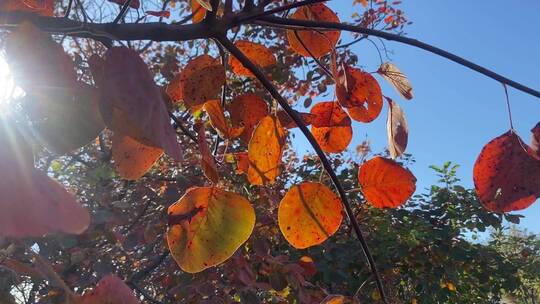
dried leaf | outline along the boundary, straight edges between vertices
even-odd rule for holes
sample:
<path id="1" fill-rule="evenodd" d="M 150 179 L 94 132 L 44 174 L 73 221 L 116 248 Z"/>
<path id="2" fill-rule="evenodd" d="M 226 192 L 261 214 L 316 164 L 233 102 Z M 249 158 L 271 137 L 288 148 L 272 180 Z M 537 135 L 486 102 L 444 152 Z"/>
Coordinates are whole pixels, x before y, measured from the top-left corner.
<path id="1" fill-rule="evenodd" d="M 525 209 L 535 202 L 540 195 L 540 162 L 531 156 L 528 152 L 529 147 L 513 131 L 509 131 L 489 142 L 482 150 L 475 163 L 473 171 L 473 178 L 477 194 L 481 202 L 488 210 L 496 212 L 505 212 Z"/>
<path id="2" fill-rule="evenodd" d="M 318 58 L 331 52 L 339 40 L 340 35 L 340 31 L 331 31 L 321 32 L 309 30 L 297 31 L 287 30 L 287 37 L 289 44 L 293 51 L 303 56 L 311 57 L 310 52 L 314 56 Z M 322 3 L 317 3 L 298 8 L 294 14 L 289 18 L 293 19 L 330 22 L 340 22 L 338 16 L 330 9 Z"/>
<path id="3" fill-rule="evenodd" d="M 250 166 L 248 170 L 248 179 L 251 184 L 256 185 L 264 185 L 273 183 L 280 172 L 281 160 L 285 142 L 285 132 L 278 120 L 272 116 L 265 116 L 259 123 L 255 129 L 248 146 L 248 155 Z"/>
<path id="4" fill-rule="evenodd" d="M 391 99 L 387 98 L 388 103 L 389 107 L 387 125 L 388 149 L 392 158 L 395 159 L 403 154 L 407 146 L 408 140 L 408 125 L 404 114 L 402 110 L 397 103 L 393 102 Z"/>
<path id="5" fill-rule="evenodd" d="M 293 186 L 287 193 L 280 203 L 278 211 L 278 221 L 281 232 L 289 243 L 296 248 L 302 249 L 321 244 L 338 230 L 343 219 L 341 201 L 328 187 L 320 183 L 309 182 L 305 182 L 301 184 Z"/>
<path id="6" fill-rule="evenodd" d="M 241 140 L 245 143 L 249 143 L 254 129 L 261 119 L 267 115 L 268 115 L 268 107 L 265 101 L 255 94 L 246 94 L 235 97 L 231 103 L 226 106 L 227 110 L 230 114 L 231 121 L 233 127 L 238 128 L 243 127 L 244 129 L 240 136 Z"/>
<path id="7" fill-rule="evenodd" d="M 362 164 L 359 170 L 359 183 L 366 200 L 372 205 L 377 208 L 395 208 L 405 203 L 412 195 L 416 189 L 416 178 L 409 170 L 404 168 L 395 161 L 381 157 L 376 157 Z"/>
<path id="8" fill-rule="evenodd" d="M 409 81 L 405 75 L 393 64 L 389 62 L 382 64 L 379 68 L 377 72 L 387 80 L 396 90 L 404 99 L 411 100 L 413 97 L 413 90 L 411 85 Z"/>
<path id="9" fill-rule="evenodd" d="M 259 44 L 244 40 L 240 40 L 235 42 L 235 46 L 241 50 L 243 54 L 249 58 L 256 65 L 261 68 L 266 68 L 272 66 L 276 64 L 276 60 L 273 52 L 265 46 L 261 44 Z M 231 56 L 229 62 L 232 70 L 236 75 L 243 76 L 254 77 L 254 75 L 241 63 L 233 56 Z"/>
<path id="10" fill-rule="evenodd" d="M 119 175 L 123 178 L 129 180 L 134 180 L 138 179 L 148 172 L 163 154 L 163 149 L 145 145 L 126 135 L 123 135 L 118 132 L 114 132 L 112 139 L 112 157 L 115 163 L 116 169 Z"/>
<path id="11" fill-rule="evenodd" d="M 220 264 L 229 258 L 250 236 L 255 224 L 255 212 L 249 201 L 237 194 L 225 191 L 215 187 L 196 187 L 188 190 L 182 198 L 168 209 L 170 226 L 167 232 L 167 241 L 173 257 L 183 271 L 191 273 L 199 272 L 207 268 Z"/>

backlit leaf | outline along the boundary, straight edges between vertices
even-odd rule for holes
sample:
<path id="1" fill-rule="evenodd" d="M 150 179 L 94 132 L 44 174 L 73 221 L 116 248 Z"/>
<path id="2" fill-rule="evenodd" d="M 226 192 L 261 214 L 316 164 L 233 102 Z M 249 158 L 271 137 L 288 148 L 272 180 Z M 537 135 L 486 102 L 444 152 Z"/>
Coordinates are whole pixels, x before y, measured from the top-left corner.
<path id="1" fill-rule="evenodd" d="M 0 11 L 26 12 L 34 13 L 39 15 L 46 16 L 54 16 L 54 4 L 55 0 L 3 0 L 0 3 Z"/>
<path id="2" fill-rule="evenodd" d="M 205 18 L 206 14 L 206 9 L 202 6 L 201 5 L 198 0 L 191 0 L 191 11 L 193 15 L 192 20 L 193 23 L 197 23 L 202 21 Z"/>
<path id="3" fill-rule="evenodd" d="M 175 102 L 179 102 L 184 100 L 184 88 L 186 80 L 194 73 L 203 69 L 211 66 L 220 64 L 218 60 L 212 56 L 206 55 L 201 55 L 189 61 L 182 71 L 176 75 L 166 88 L 166 92 L 171 98 Z"/>
<path id="4" fill-rule="evenodd" d="M 531 150 L 531 155 L 532 155 L 539 160 L 540 160 L 540 122 L 531 130 L 532 133 L 531 146 L 532 152 Z"/>
<path id="5" fill-rule="evenodd" d="M 94 289 L 88 292 L 85 292 L 84 295 L 75 298 L 75 304 L 96 304 L 100 303 L 105 304 L 139 304 L 139 301 L 132 290 L 119 278 L 113 275 L 108 275 L 100 280 Z"/>
<path id="6" fill-rule="evenodd" d="M 106 51 L 102 77 L 105 81 L 99 83 L 102 94 L 101 112 L 105 122 L 113 131 L 129 136 L 144 145 L 161 148 L 170 156 L 176 160 L 182 160 L 181 149 L 166 108 L 160 88 L 156 85 L 147 66 L 136 51 L 125 47 L 112 47 Z"/>
<path id="7" fill-rule="evenodd" d="M 314 127 L 328 127 L 351 126 L 351 119 L 338 103 L 334 102 L 320 102 L 314 106 L 311 110 L 311 114 L 314 116 L 311 122 Z"/>
<path id="8" fill-rule="evenodd" d="M 366 200 L 372 205 L 377 208 L 395 208 L 405 203 L 412 195 L 416 189 L 416 178 L 409 170 L 404 168 L 395 161 L 381 157 L 376 157 L 362 164 L 359 170 L 359 183 Z"/>
<path id="9" fill-rule="evenodd" d="M 196 187 L 188 190 L 182 198 L 168 209 L 170 227 L 167 233 L 167 241 L 173 257 L 183 271 L 191 273 L 199 272 L 205 269 L 219 264 L 231 257 L 234 253 L 250 236 L 255 224 L 255 212 L 249 201 L 242 196 L 213 187 Z"/>
<path id="10" fill-rule="evenodd" d="M 204 124 L 199 122 L 200 123 L 196 123 L 194 127 L 197 132 L 198 143 L 201 160 L 201 166 L 204 174 L 212 183 L 217 184 L 219 180 L 219 177 L 217 169 L 214 158 L 208 146 L 206 139 L 206 134 Z"/>
<path id="11" fill-rule="evenodd" d="M 336 85 L 336 94 L 341 105 L 347 108 L 352 119 L 366 123 L 373 121 L 379 116 L 383 106 L 382 93 L 379 85 L 375 78 L 368 73 L 352 67 L 346 67 L 343 75 L 339 77 L 338 83 Z"/>
<path id="12" fill-rule="evenodd" d="M 76 200 L 74 196 L 66 191 L 60 184 L 50 178 L 43 172 L 34 168 L 33 155 L 30 147 L 25 141 L 22 135 L 6 121 L 2 121 L 0 128 L 0 171 L 4 173 L 0 181 L 0 236 L 16 238 L 33 237 L 39 237 L 46 234 L 59 232 L 77 234 L 84 232 L 90 223 L 90 215 Z"/>
<path id="13" fill-rule="evenodd" d="M 219 100 L 216 99 L 208 101 L 204 104 L 204 109 L 207 113 L 209 117 L 212 126 L 219 134 L 223 138 L 230 139 L 238 137 L 243 132 L 244 128 L 242 127 L 236 128 L 232 127 L 228 119 L 225 117 L 223 108 L 222 108 Z"/>
<path id="14" fill-rule="evenodd" d="M 35 93 L 36 90 L 50 88 L 65 88 L 70 89 L 75 87 L 77 78 L 75 71 L 75 67 L 70 57 L 64 51 L 62 46 L 52 40 L 51 36 L 41 31 L 32 24 L 27 22 L 22 22 L 12 33 L 8 35 L 5 44 L 6 58 L 16 84 L 20 86 L 27 92 Z"/>
<path id="15" fill-rule="evenodd" d="M 137 180 L 150 170 L 163 154 L 163 149 L 149 146 L 147 146 L 126 135 L 123 135 L 118 132 L 114 132 L 112 139 L 112 157 L 115 163 L 116 169 L 119 175 L 123 178 L 129 180 Z"/>
<path id="16" fill-rule="evenodd" d="M 341 295 L 330 295 L 326 297 L 320 304 L 344 304 L 345 302 L 345 297 Z"/>
<path id="17" fill-rule="evenodd" d="M 278 219 L 280 230 L 288 242 L 296 248 L 302 249 L 321 244 L 338 230 L 343 219 L 341 202 L 338 196 L 326 186 L 320 183 L 309 182 L 305 182 L 294 186 L 289 190 L 280 203 L 278 211 Z"/>
<path id="18" fill-rule="evenodd" d="M 255 64 L 261 68 L 265 68 L 276 64 L 276 60 L 273 52 L 263 45 L 244 40 L 239 41 L 235 42 L 235 46 L 239 48 L 242 52 L 246 56 Z M 254 77 L 254 75 L 237 60 L 235 56 L 231 56 L 229 62 L 232 70 L 236 75 L 243 76 Z"/>
<path id="19" fill-rule="evenodd" d="M 255 129 L 248 146 L 248 156 L 250 165 L 248 171 L 248 179 L 251 184 L 256 185 L 264 185 L 273 183 L 280 172 L 281 160 L 285 142 L 285 132 L 278 119 L 272 116 L 265 116 L 259 123 Z"/>
<path id="20" fill-rule="evenodd" d="M 528 146 L 513 131 L 509 131 L 504 134 L 490 141 L 482 150 L 475 163 L 473 171 L 473 178 L 477 194 L 481 202 L 488 210 L 496 212 L 505 212 L 524 209 L 528 207 L 537 200 L 540 195 L 540 161 L 532 157 L 528 152 Z"/>
<path id="21" fill-rule="evenodd" d="M 212 65 L 196 71 L 191 74 L 185 81 L 183 91 L 184 102 L 190 107 L 195 107 L 203 104 L 207 101 L 217 97 L 226 81 L 225 70 L 222 64 L 218 64 L 216 65 Z"/>
<path id="22" fill-rule="evenodd" d="M 236 128 L 244 127 L 244 129 L 240 136 L 241 140 L 245 143 L 249 143 L 254 129 L 261 119 L 267 115 L 268 115 L 268 107 L 265 101 L 255 94 L 246 94 L 235 97 L 231 103 L 226 106 L 227 110 L 230 114 L 232 126 Z"/>
<path id="23" fill-rule="evenodd" d="M 340 31 L 327 31 L 323 32 L 303 30 L 294 31 L 292 30 L 287 30 L 287 37 L 289 44 L 293 51 L 303 56 L 309 57 L 311 52 L 316 58 L 326 55 L 334 48 L 338 41 L 340 36 Z M 332 22 L 339 22 L 340 20 L 334 12 L 322 3 L 317 3 L 298 8 L 295 13 L 290 16 L 291 19 Z M 310 50 L 308 52 L 305 47 Z"/>
<path id="24" fill-rule="evenodd" d="M 279 110 L 276 114 L 282 126 L 287 129 L 290 129 L 298 127 L 291 117 L 284 111 L 283 110 Z M 293 110 L 298 115 L 299 115 L 305 125 L 307 126 L 311 125 L 316 116 L 310 113 L 304 113 Z"/>
<path id="25" fill-rule="evenodd" d="M 409 81 L 405 75 L 393 64 L 389 62 L 382 64 L 379 68 L 377 72 L 387 80 L 396 90 L 402 97 L 408 100 L 413 99 L 413 90 L 411 85 Z"/>
<path id="26" fill-rule="evenodd" d="M 51 87 L 38 90 L 33 93 L 28 93 L 21 101 L 22 105 L 30 119 L 38 141 L 48 149 L 59 154 L 64 154 L 84 146 L 94 140 L 105 127 L 99 111 L 99 94 L 98 90 L 81 82 L 76 88 L 72 89 Z"/>
<path id="27" fill-rule="evenodd" d="M 352 130 L 350 118 L 348 116 L 338 104 L 334 102 L 322 102 L 312 108 L 312 114 L 317 113 L 312 122 L 313 125 L 311 131 L 323 151 L 330 153 L 338 153 L 344 151 L 348 146 L 352 139 Z M 316 127 L 316 124 L 322 126 L 324 127 Z"/>
<path id="28" fill-rule="evenodd" d="M 155 17 L 169 18 L 170 16 L 170 11 L 166 10 L 162 10 L 164 11 L 146 11 L 145 13 L 148 15 L 157 16 Z"/>
<path id="29" fill-rule="evenodd" d="M 402 155 L 407 147 L 408 139 L 408 125 L 406 119 L 402 110 L 397 103 L 388 98 L 387 100 L 389 107 L 387 122 L 387 126 L 388 148 L 391 157 L 394 159 Z"/>

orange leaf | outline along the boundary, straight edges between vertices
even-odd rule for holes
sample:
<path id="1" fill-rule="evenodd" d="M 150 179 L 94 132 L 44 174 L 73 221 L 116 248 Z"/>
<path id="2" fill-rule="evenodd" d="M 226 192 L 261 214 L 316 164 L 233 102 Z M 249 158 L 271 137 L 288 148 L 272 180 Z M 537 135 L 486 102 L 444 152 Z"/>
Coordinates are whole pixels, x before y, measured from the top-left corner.
<path id="1" fill-rule="evenodd" d="M 33 13 L 44 16 L 48 16 L 50 17 L 54 15 L 54 0 L 3 0 L 0 4 L 0 11 L 13 11 L 28 12 Z"/>
<path id="2" fill-rule="evenodd" d="M 239 48 L 250 60 L 261 68 L 266 68 L 272 66 L 276 64 L 276 60 L 273 52 L 263 45 L 244 40 L 239 41 L 235 42 L 235 46 Z M 241 63 L 233 56 L 231 56 L 229 61 L 232 71 L 239 76 L 243 76 L 254 77 L 254 75 Z"/>
<path id="3" fill-rule="evenodd" d="M 287 37 L 289 44 L 293 51 L 303 56 L 310 57 L 310 52 L 317 58 L 325 55 L 332 51 L 339 39 L 340 35 L 340 31 L 332 31 L 320 32 L 308 30 L 299 30 L 295 32 L 294 30 L 287 30 Z M 334 12 L 322 3 L 318 3 L 298 8 L 294 14 L 289 18 L 294 19 L 315 21 L 336 22 L 341 22 Z"/>
<path id="4" fill-rule="evenodd" d="M 338 103 L 334 102 L 322 102 L 317 104 L 311 109 L 311 113 L 314 117 L 311 122 L 314 127 L 336 127 L 351 126 L 351 119 Z"/>
<path id="5" fill-rule="evenodd" d="M 207 55 L 201 55 L 189 61 L 182 71 L 176 75 L 166 88 L 166 92 L 171 98 L 174 102 L 178 102 L 184 100 L 184 95 L 183 93 L 186 80 L 194 73 L 208 67 L 219 64 L 219 61 L 211 56 Z"/>
<path id="6" fill-rule="evenodd" d="M 128 180 L 134 180 L 138 179 L 148 172 L 163 154 L 163 149 L 149 146 L 147 146 L 126 135 L 123 135 L 118 132 L 114 132 L 112 139 L 112 157 L 115 163 L 116 169 L 121 177 Z"/>
<path id="7" fill-rule="evenodd" d="M 290 129 L 298 127 L 294 121 L 292 119 L 285 111 L 281 110 L 279 110 L 276 114 L 282 126 L 287 129 Z M 307 126 L 311 125 L 316 116 L 310 113 L 304 113 L 293 110 L 295 112 L 299 115 L 305 125 Z"/>
<path id="8" fill-rule="evenodd" d="M 408 79 L 394 64 L 388 62 L 382 64 L 379 68 L 377 72 L 387 80 L 396 90 L 402 97 L 408 100 L 413 99 L 412 87 Z"/>
<path id="9" fill-rule="evenodd" d="M 50 178 L 43 172 L 35 169 L 31 148 L 25 141 L 23 136 L 13 127 L 9 121 L 1 121 L 0 126 L 0 167 L 0 171 L 4 173 L 0 181 L 0 236 L 16 238 L 33 237 L 39 237 L 46 234 L 59 232 L 77 234 L 84 232 L 90 223 L 90 215 L 76 200 L 74 196 L 66 191 L 60 184 Z"/>
<path id="10" fill-rule="evenodd" d="M 340 295 L 329 295 L 319 304 L 342 304 L 346 303 L 346 299 L 344 296 Z"/>
<path id="11" fill-rule="evenodd" d="M 349 117 L 337 103 L 333 102 L 322 102 L 313 107 L 311 112 L 316 115 L 312 122 L 313 125 L 311 131 L 323 151 L 330 153 L 338 153 L 344 151 L 352 140 L 352 132 L 351 121 Z M 324 126 L 322 127 L 316 127 L 316 125 Z"/>
<path id="12" fill-rule="evenodd" d="M 382 109 L 383 104 L 381 88 L 375 78 L 368 73 L 351 67 L 346 67 L 344 74 L 340 76 L 337 84 L 336 85 L 336 94 L 341 105 L 348 108 L 349 114 L 354 120 L 367 123 L 372 121 L 378 117 Z"/>
<path id="13" fill-rule="evenodd" d="M 247 174 L 250 166 L 248 154 L 247 152 L 239 152 L 234 154 L 234 157 L 236 161 L 236 173 L 239 174 L 243 174 L 241 173 Z"/>
<path id="14" fill-rule="evenodd" d="M 200 122 L 195 124 L 194 129 L 197 130 L 199 151 L 201 155 L 201 166 L 204 174 L 212 183 L 217 184 L 219 181 L 219 176 L 215 162 L 214 158 L 207 144 L 204 124 Z"/>
<path id="15" fill-rule="evenodd" d="M 190 1 L 191 5 L 191 10 L 193 14 L 192 21 L 193 23 L 197 23 L 202 21 L 205 18 L 206 14 L 206 9 L 202 7 L 198 1 L 196 0 L 192 0 Z"/>
<path id="16" fill-rule="evenodd" d="M 489 142 L 482 150 L 475 163 L 473 171 L 473 178 L 477 194 L 481 202 L 488 210 L 496 212 L 505 212 L 524 209 L 530 206 L 540 195 L 540 162 L 531 156 L 528 152 L 529 147 L 513 131 L 509 131 Z"/>
<path id="17" fill-rule="evenodd" d="M 107 50 L 101 76 L 104 81 L 98 82 L 102 94 L 101 111 L 105 122 L 112 130 L 128 136 L 145 145 L 163 149 L 167 154 L 176 160 L 182 160 L 181 148 L 176 137 L 176 133 L 171 125 L 169 116 L 160 89 L 155 83 L 147 66 L 136 51 L 125 47 L 112 47 Z"/>
<path id="18" fill-rule="evenodd" d="M 75 298 L 75 304 L 95 304 L 99 303 L 108 304 L 139 304 L 139 301 L 132 290 L 119 278 L 113 275 L 109 275 L 101 279 L 93 290 L 87 292 L 83 295 Z"/>
<path id="19" fill-rule="evenodd" d="M 169 207 L 168 211 L 169 219 L 169 228 L 167 232 L 167 242 L 172 255 L 177 263 L 183 271 L 191 273 L 199 272 L 207 268 L 220 264 L 233 255 L 236 251 L 250 236 L 255 223 L 255 212 L 249 201 L 237 194 L 225 191 L 215 187 L 196 187 L 187 190 L 186 194 L 177 202 Z"/>
<path id="20" fill-rule="evenodd" d="M 207 113 L 209 117 L 210 122 L 212 126 L 218 133 L 220 137 L 229 139 L 238 137 L 243 131 L 244 127 L 234 128 L 231 126 L 228 120 L 224 115 L 224 111 L 221 105 L 219 100 L 216 99 L 208 101 L 204 105 L 204 109 Z"/>
<path id="21" fill-rule="evenodd" d="M 243 131 L 240 135 L 241 140 L 245 143 L 249 143 L 254 129 L 261 119 L 267 115 L 268 115 L 268 107 L 265 101 L 255 94 L 245 94 L 235 97 L 233 100 L 226 108 L 229 113 L 233 127 L 237 128 L 244 127 Z"/>
<path id="22" fill-rule="evenodd" d="M 251 184 L 256 185 L 264 185 L 273 183 L 280 172 L 280 167 L 283 150 L 285 142 L 285 132 L 278 120 L 272 116 L 265 116 L 259 123 L 253 132 L 253 134 L 248 146 L 248 156 L 250 164 L 248 171 L 248 179 Z"/>
<path id="23" fill-rule="evenodd" d="M 395 208 L 405 203 L 412 195 L 416 189 L 416 178 L 409 170 L 404 168 L 395 161 L 381 157 L 376 157 L 362 164 L 359 170 L 359 183 L 366 200 L 372 205 L 377 208 Z"/>
<path id="24" fill-rule="evenodd" d="M 388 148 L 391 157 L 394 159 L 402 155 L 407 147 L 408 139 L 408 125 L 404 114 L 402 110 L 397 103 L 393 102 L 391 99 L 387 98 L 389 108 L 387 122 L 387 126 Z"/>
<path id="25" fill-rule="evenodd" d="M 309 182 L 305 182 L 301 184 L 293 186 L 286 194 L 280 203 L 278 211 L 278 221 L 281 232 L 289 243 L 296 248 L 302 249 L 321 244 L 338 230 L 343 219 L 341 203 L 339 197 L 326 186 L 320 183 Z"/>
<path id="26" fill-rule="evenodd" d="M 204 104 L 205 102 L 214 98 L 220 93 L 222 87 L 226 81 L 225 68 L 220 64 L 215 64 L 193 72 L 184 82 L 183 93 L 184 102 L 190 107 L 195 107 Z"/>

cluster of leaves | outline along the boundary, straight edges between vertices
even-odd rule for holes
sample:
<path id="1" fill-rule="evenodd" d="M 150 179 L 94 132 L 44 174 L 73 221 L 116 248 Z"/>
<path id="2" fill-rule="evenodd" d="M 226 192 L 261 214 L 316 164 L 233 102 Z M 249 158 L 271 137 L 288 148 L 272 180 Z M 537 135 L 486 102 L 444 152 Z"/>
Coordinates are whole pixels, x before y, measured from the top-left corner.
<path id="1" fill-rule="evenodd" d="M 6 57 L 16 83 L 25 91 L 24 97 L 16 99 L 0 133 L 6 144 L 0 151 L 0 166 L 13 174 L 0 179 L 1 202 L 0 229 L 5 266 L 33 282 L 31 289 L 18 291 L 36 301 L 90 303 L 98 301 L 138 303 L 132 289 L 151 301 L 218 302 L 258 302 L 343 303 L 346 297 L 331 294 L 356 294 L 353 300 L 380 300 L 367 267 L 358 260 L 345 257 L 361 249 L 347 237 L 350 232 L 342 228 L 342 200 L 333 192 L 318 163 L 308 156 L 300 165 L 294 161 L 288 129 L 298 127 L 285 111 L 279 110 L 257 81 L 254 73 L 219 45 L 216 51 L 204 42 L 102 46 L 92 40 L 71 38 L 73 57 L 64 51 L 64 46 L 30 22 L 23 22 L 4 38 Z M 354 164 L 340 171 L 340 178 L 348 189 L 361 188 L 350 196 L 360 202 L 354 209 L 369 235 L 386 282 L 393 302 L 455 301 L 457 289 L 476 301 L 517 287 L 511 279 L 489 278 L 486 284 L 474 285 L 470 283 L 486 271 L 464 267 L 465 263 L 513 273 L 497 254 L 465 241 L 462 231 L 500 226 L 501 219 L 479 208 L 472 191 L 452 189 L 453 181 L 427 195 L 414 198 L 408 209 L 384 210 L 404 205 L 416 190 L 416 177 L 396 159 L 405 153 L 409 128 L 399 104 L 384 95 L 374 75 L 355 67 L 356 57 L 338 45 L 341 32 L 288 29 L 284 31 L 246 27 L 237 31 L 234 46 L 275 81 L 286 96 L 298 101 L 297 91 L 308 101 L 326 91 L 326 85 L 335 85 L 335 100 L 316 103 L 308 113 L 296 112 L 310 129 L 321 150 L 332 155 L 335 169 L 347 162 L 339 154 L 347 149 L 353 137 L 352 120 L 368 124 L 380 116 L 386 99 L 389 107 L 387 122 L 389 156 L 376 156 L 360 165 Z M 491 210 L 506 211 L 527 207 L 537 198 L 537 181 L 517 177 L 509 182 L 507 177 L 538 170 L 538 143 L 526 148 L 512 131 L 483 150 L 475 167 L 475 181 L 481 201 Z M 205 22 L 207 15 L 224 15 L 205 0 L 164 1 L 161 9 L 147 10 L 144 1 L 110 1 L 121 6 L 120 16 L 137 23 L 150 18 L 170 18 L 174 11 L 196 23 Z M 366 13 L 355 24 L 397 31 L 407 22 L 401 11 L 385 1 L 361 2 Z M 63 2 L 10 0 L 0 5 L 0 10 L 53 16 L 59 11 L 70 12 Z M 389 82 L 405 100 L 413 97 L 411 84 L 393 63 L 382 63 L 376 73 Z M 289 18 L 301 20 L 339 22 L 338 16 L 324 4 L 318 3 L 298 7 Z M 75 5 L 75 15 L 90 19 L 89 13 L 103 16 L 103 9 Z M 316 68 L 300 81 L 294 68 L 304 66 L 309 59 Z M 410 253 L 413 248 L 434 255 L 424 263 Z M 124 9 L 138 11 L 144 5 L 146 16 L 122 16 Z M 455 174 L 446 167 L 439 172 L 451 180 Z M 432 245 L 430 238 L 439 233 L 440 244 Z M 512 155 L 512 165 L 501 162 L 508 153 Z M 436 262 L 446 265 L 437 273 Z M 454 253 L 441 261 L 444 251 Z M 22 186 L 23 191 L 13 193 L 12 189 Z M 51 286 L 44 285 L 39 279 L 49 280 Z M 212 151 L 207 141 L 215 139 Z M 358 286 L 358 277 L 368 283 Z M 54 182 L 50 176 L 56 177 L 63 185 Z M 452 207 L 461 211 L 452 216 Z M 268 4 L 279 7 L 280 0 Z M 19 286 L 14 280 L 6 286 Z M 79 202 L 66 188 L 77 194 Z M 35 169 L 34 154 L 39 158 Z"/>

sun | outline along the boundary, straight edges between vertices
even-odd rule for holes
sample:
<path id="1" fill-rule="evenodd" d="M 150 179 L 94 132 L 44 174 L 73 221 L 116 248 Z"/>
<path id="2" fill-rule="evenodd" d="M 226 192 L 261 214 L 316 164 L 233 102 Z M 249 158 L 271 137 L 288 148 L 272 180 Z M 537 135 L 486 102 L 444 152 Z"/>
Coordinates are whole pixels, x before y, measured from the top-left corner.
<path id="1" fill-rule="evenodd" d="M 4 57 L 0 55 L 0 103 L 6 103 L 13 95 L 15 90 L 15 86 L 10 72 L 9 67 Z"/>

